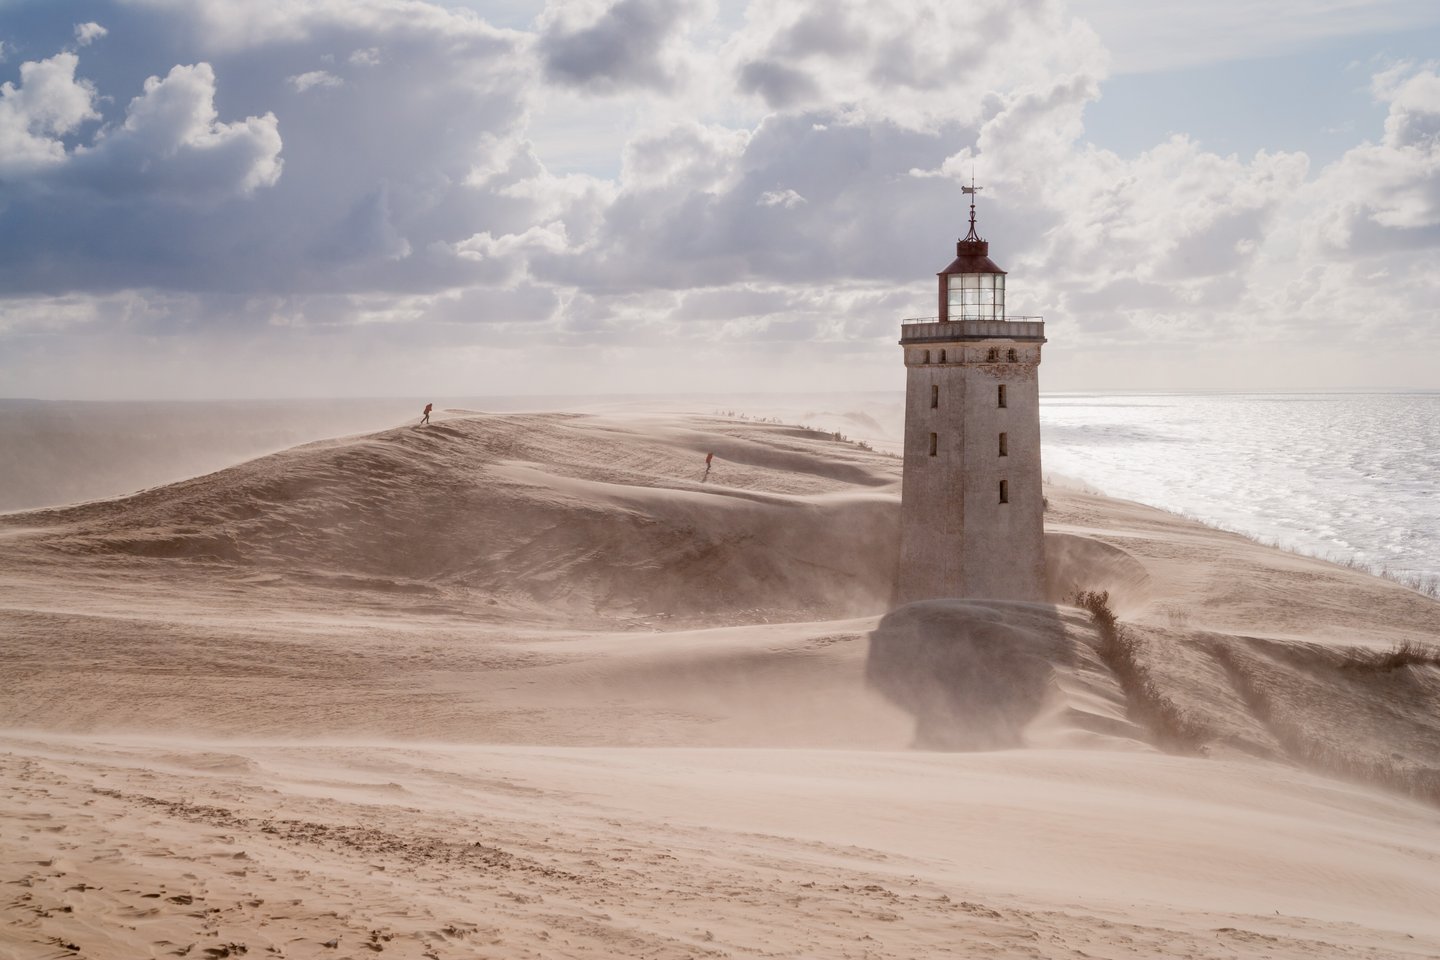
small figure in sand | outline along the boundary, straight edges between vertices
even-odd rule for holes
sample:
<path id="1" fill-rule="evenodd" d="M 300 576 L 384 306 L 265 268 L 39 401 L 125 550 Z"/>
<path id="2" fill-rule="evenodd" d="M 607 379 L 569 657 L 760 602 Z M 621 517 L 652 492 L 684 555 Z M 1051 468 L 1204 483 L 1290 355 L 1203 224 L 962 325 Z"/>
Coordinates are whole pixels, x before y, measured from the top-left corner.
<path id="1" fill-rule="evenodd" d="M 705 461 L 705 472 L 702 478 L 702 482 L 706 481 L 711 470 L 713 460 L 714 456 L 713 452 L 708 452 Z"/>
<path id="2" fill-rule="evenodd" d="M 433 407 L 433 403 L 427 403 L 424 408 L 422 418 L 420 422 L 422 424 L 430 424 L 430 415 Z"/>

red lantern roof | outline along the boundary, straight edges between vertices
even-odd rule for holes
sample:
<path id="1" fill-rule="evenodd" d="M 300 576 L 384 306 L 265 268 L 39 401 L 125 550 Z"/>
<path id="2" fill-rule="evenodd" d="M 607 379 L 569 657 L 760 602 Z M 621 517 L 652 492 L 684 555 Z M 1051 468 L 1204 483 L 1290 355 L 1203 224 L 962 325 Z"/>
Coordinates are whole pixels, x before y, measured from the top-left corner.
<path id="1" fill-rule="evenodd" d="M 957 257 L 953 262 L 937 275 L 966 274 L 999 274 L 1003 275 L 1007 273 L 991 260 L 988 255 L 988 241 L 969 238 L 957 241 Z"/>

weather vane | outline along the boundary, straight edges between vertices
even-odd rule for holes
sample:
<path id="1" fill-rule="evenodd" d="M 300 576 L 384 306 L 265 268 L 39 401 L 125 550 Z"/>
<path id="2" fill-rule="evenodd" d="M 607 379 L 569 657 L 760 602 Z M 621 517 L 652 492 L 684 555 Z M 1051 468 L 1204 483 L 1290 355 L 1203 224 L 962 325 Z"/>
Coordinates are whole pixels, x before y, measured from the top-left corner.
<path id="1" fill-rule="evenodd" d="M 976 216 L 975 197 L 982 188 L 975 185 L 974 171 L 972 166 L 972 173 L 971 184 L 967 186 L 962 185 L 962 194 L 967 194 L 971 196 L 970 205 L 969 231 L 964 240 L 969 241 L 977 241 L 981 239 L 976 232 Z"/>

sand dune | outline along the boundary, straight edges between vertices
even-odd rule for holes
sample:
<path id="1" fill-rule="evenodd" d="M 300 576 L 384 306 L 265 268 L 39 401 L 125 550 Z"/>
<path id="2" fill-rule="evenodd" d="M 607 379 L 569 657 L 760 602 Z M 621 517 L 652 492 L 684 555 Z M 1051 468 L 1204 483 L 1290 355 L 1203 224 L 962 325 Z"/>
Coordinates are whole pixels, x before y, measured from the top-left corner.
<path id="1" fill-rule="evenodd" d="M 8 455 L 0 461 L 0 511 L 31 509 L 127 494 L 137 489 L 174 482 L 306 442 L 417 422 L 424 403 L 433 399 L 438 409 L 465 408 L 498 411 L 575 411 L 606 414 L 709 413 L 722 409 L 758 418 L 774 418 L 842 433 L 884 449 L 897 450 L 903 415 L 903 396 L 894 391 L 875 394 L 759 395 L 750 396 L 691 394 L 682 398 L 644 396 L 563 396 L 163 402 L 94 402 L 0 399 L 0 447 Z"/>
<path id="2" fill-rule="evenodd" d="M 1440 665 L 1386 662 L 1367 652 L 1436 639 L 1440 604 L 1389 582 L 1261 546 L 1152 509 L 1058 487 L 1048 491 L 1049 605 L 940 600 L 889 610 L 898 514 L 898 460 L 798 428 L 691 415 L 453 414 L 431 425 L 316 442 L 123 498 L 0 516 L 0 857 L 17 897 L 0 911 L 0 953 L 39 956 L 780 956 L 1433 956 L 1440 952 L 1440 807 Z M 1078 589 L 1109 591 L 1123 634 L 1113 642 L 1065 598 Z"/>
<path id="3" fill-rule="evenodd" d="M 315 443 L 127 498 L 17 515 L 10 523 L 46 527 L 45 545 L 76 559 L 197 560 L 254 577 L 279 576 L 290 583 L 422 594 L 464 609 L 477 601 L 497 601 L 508 614 L 540 618 L 723 615 L 745 610 L 747 618 L 877 610 L 890 595 L 892 570 L 870 559 L 894 553 L 895 521 L 894 468 L 886 459 L 785 426 L 739 428 L 696 422 L 532 414 L 451 418 L 422 429 L 408 427 L 345 440 Z M 707 451 L 720 458 L 710 477 L 702 481 Z"/>

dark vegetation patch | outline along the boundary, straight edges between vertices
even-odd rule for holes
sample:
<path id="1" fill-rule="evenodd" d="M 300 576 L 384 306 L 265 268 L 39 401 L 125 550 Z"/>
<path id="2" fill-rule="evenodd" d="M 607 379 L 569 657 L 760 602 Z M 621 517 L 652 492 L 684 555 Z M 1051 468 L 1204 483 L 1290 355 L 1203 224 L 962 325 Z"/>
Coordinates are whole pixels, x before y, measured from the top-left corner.
<path id="1" fill-rule="evenodd" d="M 1346 651 L 1340 666 L 1344 670 L 1386 672 L 1412 666 L 1429 667 L 1440 667 L 1440 646 L 1406 639 L 1387 651 L 1364 648 L 1352 648 Z"/>
<path id="2" fill-rule="evenodd" d="M 1150 734 L 1156 745 L 1170 752 L 1195 755 L 1205 753 L 1207 744 L 1219 736 L 1202 719 L 1180 705 L 1166 692 L 1143 662 L 1144 642 L 1132 632 L 1122 626 L 1110 605 L 1109 591 L 1079 591 L 1070 596 L 1071 603 L 1089 613 L 1101 638 L 1096 653 L 1116 677 L 1126 698 L 1128 717 Z"/>

